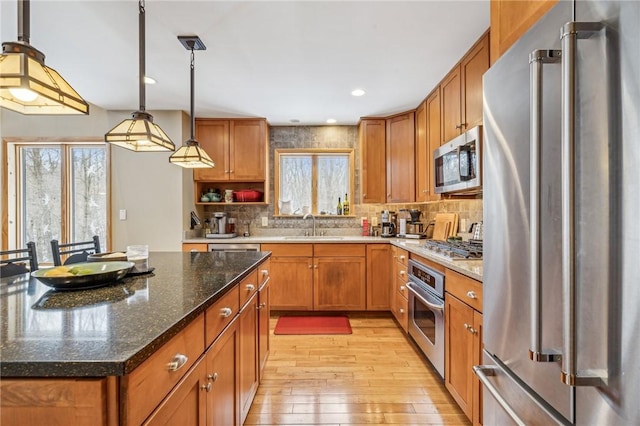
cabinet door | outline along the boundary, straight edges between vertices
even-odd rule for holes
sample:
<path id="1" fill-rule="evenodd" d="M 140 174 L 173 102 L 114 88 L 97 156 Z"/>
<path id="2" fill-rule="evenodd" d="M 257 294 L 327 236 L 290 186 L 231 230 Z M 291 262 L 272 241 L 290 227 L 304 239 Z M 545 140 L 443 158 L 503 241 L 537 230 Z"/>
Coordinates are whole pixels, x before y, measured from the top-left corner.
<path id="1" fill-rule="evenodd" d="M 420 202 L 429 201 L 429 175 L 431 168 L 429 161 L 429 150 L 427 132 L 427 110 L 425 101 L 416 109 L 415 116 L 415 162 L 416 188 L 415 201 Z"/>
<path id="2" fill-rule="evenodd" d="M 442 125 L 441 144 L 449 141 L 453 138 L 461 134 L 462 125 L 461 98 L 461 88 L 460 67 L 458 65 L 447 75 L 440 85 L 441 89 L 441 111 Z"/>
<path id="3" fill-rule="evenodd" d="M 266 122 L 263 120 L 230 120 L 230 134 L 229 171 L 230 179 L 236 181 L 264 181 L 266 174 L 266 149 L 267 139 Z"/>
<path id="4" fill-rule="evenodd" d="M 462 104 L 463 108 L 462 115 L 465 126 L 463 130 L 469 129 L 477 125 L 482 124 L 482 80 L 483 74 L 489 69 L 489 35 L 487 32 L 472 48 L 462 60 L 460 65 Z"/>
<path id="5" fill-rule="evenodd" d="M 239 331 L 240 335 L 239 350 L 239 372 L 240 382 L 239 386 L 240 392 L 240 423 L 243 424 L 245 420 L 258 387 L 259 380 L 258 363 L 258 325 L 257 292 L 244 307 L 240 313 L 239 320 Z"/>
<path id="6" fill-rule="evenodd" d="M 266 283 L 260 288 L 258 295 L 258 306 L 259 310 L 258 317 L 258 327 L 259 339 L 258 343 L 260 380 L 262 378 L 269 352 L 269 346 L 270 342 L 269 339 L 270 303 L 270 279 L 268 279 Z"/>
<path id="7" fill-rule="evenodd" d="M 400 115 L 387 120 L 386 161 L 386 188 L 387 192 L 386 202 L 410 202 L 415 201 L 415 127 L 414 112 Z"/>
<path id="8" fill-rule="evenodd" d="M 474 336 L 470 330 L 473 326 L 474 316 L 474 310 L 470 307 L 447 293 L 445 297 L 445 386 L 470 420 L 472 416 L 473 378 L 472 364 L 477 357 L 474 351 Z"/>
<path id="9" fill-rule="evenodd" d="M 440 195 L 435 193 L 434 189 L 435 185 L 434 166 L 434 150 L 441 146 L 441 129 L 442 125 L 441 118 L 441 102 L 440 85 L 429 95 L 425 102 L 426 104 L 427 127 L 426 134 L 427 134 L 428 156 L 427 160 L 428 166 L 428 200 L 434 201 L 440 199 Z"/>
<path id="10" fill-rule="evenodd" d="M 271 256 L 271 308 L 277 310 L 313 310 L 313 259 L 310 257 L 275 257 Z"/>
<path id="11" fill-rule="evenodd" d="M 366 259 L 362 257 L 323 257 L 314 259 L 314 310 L 366 310 Z"/>
<path id="12" fill-rule="evenodd" d="M 477 311 L 474 311 L 473 333 L 473 350 L 474 356 L 473 365 L 482 365 L 483 336 L 482 334 L 483 328 L 483 315 Z M 483 387 L 478 377 L 474 374 L 472 374 L 473 380 L 473 385 L 472 398 L 473 402 L 472 417 L 472 421 L 474 426 L 482 425 L 483 414 L 482 409 L 483 402 L 482 397 Z"/>
<path id="13" fill-rule="evenodd" d="M 391 249 L 389 244 L 368 244 L 366 258 L 367 262 L 366 266 L 367 286 L 367 310 L 372 311 L 384 310 L 385 311 L 390 309 L 389 296 L 390 296 L 389 287 L 392 275 L 392 261 L 390 263 Z"/>
<path id="14" fill-rule="evenodd" d="M 194 180 L 229 180 L 229 120 L 196 119 L 196 138 L 201 146 L 213 160 L 215 164 L 214 168 L 194 169 Z"/>
<path id="15" fill-rule="evenodd" d="M 211 385 L 211 390 L 207 395 L 207 425 L 239 425 L 239 379 L 238 368 L 239 346 L 239 324 L 237 318 L 224 331 L 206 353 L 206 378 Z"/>
<path id="16" fill-rule="evenodd" d="M 360 122 L 359 129 L 359 133 L 361 156 L 361 173 L 362 203 L 384 203 L 386 199 L 386 192 L 385 187 L 386 183 L 385 170 L 386 165 L 385 148 L 385 140 L 386 125 L 384 119 L 364 119 Z"/>
<path id="17" fill-rule="evenodd" d="M 168 396 L 143 424 L 151 426 L 168 425 L 201 426 L 205 426 L 207 406 L 207 387 L 205 361 L 200 361 L 176 386 Z"/>

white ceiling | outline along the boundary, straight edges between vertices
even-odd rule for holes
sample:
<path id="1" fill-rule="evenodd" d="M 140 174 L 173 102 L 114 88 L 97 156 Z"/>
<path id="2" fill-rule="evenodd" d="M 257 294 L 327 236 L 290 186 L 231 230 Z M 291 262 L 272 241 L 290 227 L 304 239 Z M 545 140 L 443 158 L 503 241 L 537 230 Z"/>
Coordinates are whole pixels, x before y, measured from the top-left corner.
<path id="1" fill-rule="evenodd" d="M 294 118 L 302 124 L 323 124 L 327 118 L 335 118 L 338 124 L 355 124 L 361 116 L 385 115 L 414 108 L 489 26 L 489 1 L 269 1 L 180 1 L 146 0 L 146 71 L 159 82 L 146 88 L 146 105 L 149 110 L 189 110 L 189 53 L 177 40 L 178 35 L 199 35 L 208 50 L 196 52 L 196 117 L 232 116 L 265 116 L 272 125 L 289 125 Z M 110 110 L 136 110 L 138 106 L 138 9 L 136 0 L 117 1 L 79 0 L 73 1 L 31 0 L 31 44 L 46 55 L 45 64 L 57 70 L 88 102 Z M 17 41 L 17 0 L 0 0 L 1 41 Z M 355 98 L 349 93 L 356 88 L 366 89 L 366 96 Z"/>

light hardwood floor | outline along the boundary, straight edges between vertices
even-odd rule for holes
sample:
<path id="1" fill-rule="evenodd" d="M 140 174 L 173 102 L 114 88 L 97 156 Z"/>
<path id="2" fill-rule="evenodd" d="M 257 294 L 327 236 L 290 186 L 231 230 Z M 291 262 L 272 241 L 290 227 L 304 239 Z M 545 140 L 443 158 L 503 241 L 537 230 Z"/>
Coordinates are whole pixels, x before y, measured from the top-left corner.
<path id="1" fill-rule="evenodd" d="M 391 317 L 379 316 L 350 315 L 353 335 L 300 335 L 290 336 L 272 334 L 278 317 L 271 318 L 271 352 L 265 368 L 264 377 L 244 425 L 324 425 L 328 426 L 351 425 L 469 425 L 468 420 L 447 392 L 442 381 L 402 333 Z"/>

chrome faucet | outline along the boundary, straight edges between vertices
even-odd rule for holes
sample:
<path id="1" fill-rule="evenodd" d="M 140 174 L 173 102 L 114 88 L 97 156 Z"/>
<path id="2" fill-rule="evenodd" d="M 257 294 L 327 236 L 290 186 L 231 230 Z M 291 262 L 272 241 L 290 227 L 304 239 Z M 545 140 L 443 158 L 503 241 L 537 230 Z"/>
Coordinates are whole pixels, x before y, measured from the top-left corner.
<path id="1" fill-rule="evenodd" d="M 306 218 L 311 217 L 313 220 L 313 232 L 312 236 L 316 236 L 316 219 L 314 215 L 310 213 L 308 213 L 303 216 L 303 220 L 308 219 Z"/>

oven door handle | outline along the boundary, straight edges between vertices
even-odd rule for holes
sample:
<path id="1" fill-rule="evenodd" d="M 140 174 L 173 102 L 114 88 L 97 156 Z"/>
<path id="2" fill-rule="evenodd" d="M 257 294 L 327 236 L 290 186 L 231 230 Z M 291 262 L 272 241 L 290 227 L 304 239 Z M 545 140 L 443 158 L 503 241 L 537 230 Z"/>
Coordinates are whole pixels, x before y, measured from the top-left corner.
<path id="1" fill-rule="evenodd" d="M 408 282 L 407 285 L 408 290 L 417 298 L 423 303 L 430 308 L 434 310 L 439 312 L 443 312 L 444 310 L 444 304 L 440 305 L 430 302 L 424 297 L 422 295 L 412 288 L 412 282 Z"/>

